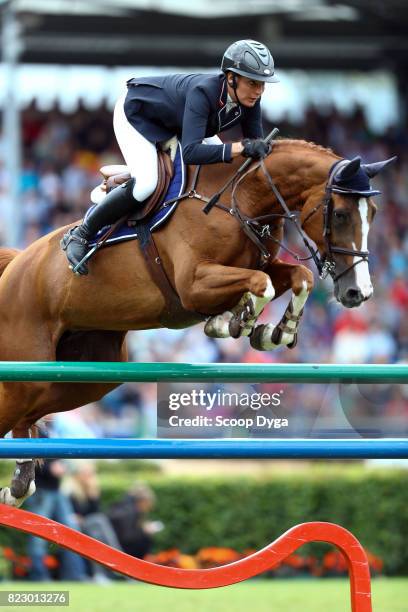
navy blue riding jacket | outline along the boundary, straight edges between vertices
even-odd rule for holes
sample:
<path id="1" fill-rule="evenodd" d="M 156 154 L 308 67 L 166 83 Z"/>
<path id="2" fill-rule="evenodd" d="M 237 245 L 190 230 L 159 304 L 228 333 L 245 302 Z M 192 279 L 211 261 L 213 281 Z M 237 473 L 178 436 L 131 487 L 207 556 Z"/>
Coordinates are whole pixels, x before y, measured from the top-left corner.
<path id="1" fill-rule="evenodd" d="M 172 74 L 167 76 L 134 78 L 127 82 L 128 90 L 124 106 L 125 114 L 130 124 L 148 140 L 153 143 L 164 141 L 175 135 L 181 140 L 184 161 L 188 164 L 207 164 L 232 161 L 231 144 L 217 145 L 206 145 L 201 143 L 203 139 L 214 135 L 240 123 L 244 138 L 263 138 L 260 100 L 251 108 L 240 105 L 234 107 L 227 113 L 226 105 L 227 99 L 227 89 L 226 78 L 223 73 L 211 74 Z"/>

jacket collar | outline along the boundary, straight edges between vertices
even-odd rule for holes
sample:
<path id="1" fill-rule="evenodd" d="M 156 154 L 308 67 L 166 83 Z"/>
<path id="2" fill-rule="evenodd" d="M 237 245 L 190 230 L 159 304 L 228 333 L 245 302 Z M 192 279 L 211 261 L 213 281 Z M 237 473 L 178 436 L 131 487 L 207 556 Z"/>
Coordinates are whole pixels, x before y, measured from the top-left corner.
<path id="1" fill-rule="evenodd" d="M 218 101 L 218 105 L 220 109 L 224 108 L 226 104 L 227 98 L 227 93 L 226 78 L 225 76 L 222 80 L 222 82 L 221 89 Z"/>
<path id="2" fill-rule="evenodd" d="M 226 84 L 226 76 L 222 82 L 221 90 L 218 101 L 219 108 L 218 115 L 218 126 L 219 132 L 227 126 L 236 122 L 240 119 L 242 112 L 241 105 L 238 104 L 236 107 L 232 108 L 230 112 L 227 113 L 227 107 L 226 107 L 228 91 Z"/>

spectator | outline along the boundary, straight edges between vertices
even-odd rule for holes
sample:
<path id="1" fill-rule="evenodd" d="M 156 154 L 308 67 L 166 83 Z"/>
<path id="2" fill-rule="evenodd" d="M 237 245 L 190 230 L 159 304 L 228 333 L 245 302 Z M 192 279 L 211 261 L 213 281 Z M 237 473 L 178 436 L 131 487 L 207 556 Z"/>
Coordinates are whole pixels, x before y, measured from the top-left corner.
<path id="1" fill-rule="evenodd" d="M 78 459 L 70 461 L 70 475 L 64 484 L 64 492 L 68 495 L 73 507 L 80 530 L 84 533 L 112 547 L 120 549 L 119 543 L 114 530 L 107 516 L 101 511 L 100 504 L 100 490 L 95 465 L 92 461 Z M 101 565 L 95 562 L 89 562 L 90 572 L 95 581 L 101 583 L 109 581 L 112 574 Z"/>
<path id="2" fill-rule="evenodd" d="M 36 469 L 36 482 L 37 490 L 36 494 L 27 500 L 26 505 L 27 509 L 37 514 L 57 521 L 78 531 L 78 526 L 70 500 L 60 489 L 61 481 L 66 472 L 66 468 L 62 460 L 45 460 L 43 466 Z M 41 538 L 29 536 L 27 542 L 27 553 L 31 559 L 30 579 L 34 581 L 49 581 L 51 577 L 44 561 L 47 548 L 47 542 Z M 61 547 L 60 558 L 59 579 L 69 581 L 86 581 L 86 570 L 84 558 Z"/>
<path id="3" fill-rule="evenodd" d="M 154 534 L 161 530 L 164 526 L 158 521 L 146 521 L 146 515 L 153 509 L 155 502 L 155 496 L 151 489 L 147 486 L 140 483 L 136 483 L 124 498 L 110 507 L 107 513 L 115 530 L 118 539 L 123 551 L 135 557 L 142 558 L 151 550 Z"/>

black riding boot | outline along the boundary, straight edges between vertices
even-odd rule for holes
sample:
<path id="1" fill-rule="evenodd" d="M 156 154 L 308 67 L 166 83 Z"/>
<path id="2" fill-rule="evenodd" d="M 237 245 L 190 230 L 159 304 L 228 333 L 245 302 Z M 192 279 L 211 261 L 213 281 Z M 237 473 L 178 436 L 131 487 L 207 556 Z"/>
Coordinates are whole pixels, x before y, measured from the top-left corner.
<path id="1" fill-rule="evenodd" d="M 61 248 L 66 251 L 66 255 L 71 269 L 74 269 L 85 256 L 89 249 L 89 240 L 101 229 L 105 226 L 113 224 L 121 218 L 131 213 L 139 203 L 133 196 L 132 192 L 135 180 L 133 178 L 123 184 L 113 189 L 103 200 L 100 204 L 96 205 L 82 225 L 71 228 L 64 236 L 61 241 Z M 86 261 L 75 272 L 84 275 L 88 274 L 88 267 Z"/>

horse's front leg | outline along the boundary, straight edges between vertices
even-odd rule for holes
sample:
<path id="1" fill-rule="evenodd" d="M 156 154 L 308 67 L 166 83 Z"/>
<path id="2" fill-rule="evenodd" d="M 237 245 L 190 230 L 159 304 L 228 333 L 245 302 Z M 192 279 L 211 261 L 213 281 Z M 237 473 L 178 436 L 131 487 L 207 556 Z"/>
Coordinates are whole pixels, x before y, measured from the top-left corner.
<path id="1" fill-rule="evenodd" d="M 270 264 L 266 270 L 271 277 L 275 288 L 275 297 L 278 297 L 290 288 L 293 292 L 289 303 L 281 320 L 277 325 L 267 324 L 257 326 L 253 331 L 250 338 L 250 342 L 252 347 L 258 350 L 272 350 L 280 346 L 285 345 L 289 348 L 294 348 L 297 343 L 297 338 L 298 330 L 304 306 L 313 287 L 314 281 L 312 272 L 303 265 L 293 264 L 286 263 L 278 259 Z"/>
<path id="2" fill-rule="evenodd" d="M 183 305 L 186 309 L 210 315 L 215 314 L 207 320 L 204 331 L 208 336 L 217 338 L 248 336 L 251 332 L 259 315 L 267 303 L 273 299 L 275 292 L 270 277 L 262 271 L 232 267 L 211 263 L 200 263 L 194 270 L 190 270 L 187 278 L 184 270 L 183 277 L 176 278 L 176 285 Z"/>

